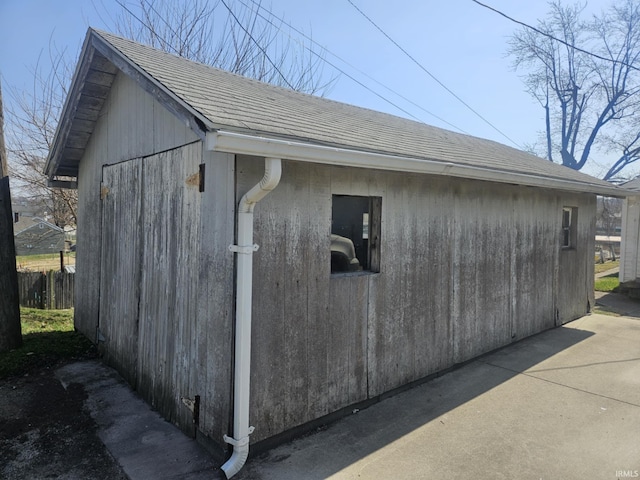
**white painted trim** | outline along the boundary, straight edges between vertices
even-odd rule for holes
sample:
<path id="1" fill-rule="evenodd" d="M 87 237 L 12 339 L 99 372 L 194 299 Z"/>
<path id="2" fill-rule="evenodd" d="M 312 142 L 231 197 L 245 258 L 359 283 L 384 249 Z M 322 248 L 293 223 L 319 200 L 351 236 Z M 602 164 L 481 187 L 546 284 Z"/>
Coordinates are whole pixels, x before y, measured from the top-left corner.
<path id="1" fill-rule="evenodd" d="M 569 191 L 583 193 L 590 193 L 608 196 L 625 197 L 634 193 L 613 185 L 609 187 L 593 183 L 509 171 L 433 160 L 414 158 L 349 149 L 239 133 L 221 130 L 206 133 L 205 145 L 208 150 L 265 157 L 271 157 L 333 165 L 448 176 Z"/>

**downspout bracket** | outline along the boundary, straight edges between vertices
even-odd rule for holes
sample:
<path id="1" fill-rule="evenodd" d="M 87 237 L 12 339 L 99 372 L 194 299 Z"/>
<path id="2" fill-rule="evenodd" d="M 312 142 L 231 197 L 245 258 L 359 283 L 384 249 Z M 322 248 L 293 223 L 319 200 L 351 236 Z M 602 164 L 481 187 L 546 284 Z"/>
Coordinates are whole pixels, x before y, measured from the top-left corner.
<path id="1" fill-rule="evenodd" d="M 246 254 L 250 255 L 255 252 L 259 250 L 259 245 L 255 244 L 253 245 L 247 246 L 229 245 L 228 249 L 232 252 L 240 254 Z"/>
<path id="2" fill-rule="evenodd" d="M 238 447 L 246 445 L 249 443 L 249 437 L 248 435 L 240 439 L 236 439 L 232 437 L 225 435 L 224 434 L 223 438 L 225 442 L 235 447 Z M 250 426 L 248 430 L 249 435 L 253 433 L 256 427 Z"/>

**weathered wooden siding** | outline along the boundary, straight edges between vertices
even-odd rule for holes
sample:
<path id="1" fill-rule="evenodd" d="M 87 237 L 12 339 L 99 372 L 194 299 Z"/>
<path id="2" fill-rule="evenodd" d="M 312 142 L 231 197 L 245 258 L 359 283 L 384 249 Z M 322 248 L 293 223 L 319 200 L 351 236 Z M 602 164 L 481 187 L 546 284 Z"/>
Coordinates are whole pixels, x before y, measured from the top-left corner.
<path id="1" fill-rule="evenodd" d="M 192 423 L 191 413 L 181 402 L 180 397 L 193 398 L 197 393 L 195 359 L 197 352 L 197 323 L 198 283 L 196 275 L 200 256 L 200 192 L 197 178 L 202 150 L 201 142 L 193 144 L 143 159 L 142 216 L 141 228 L 142 240 L 140 295 L 138 378 L 137 387 L 141 394 L 167 418 L 185 428 Z"/>
<path id="2" fill-rule="evenodd" d="M 640 257 L 637 252 L 640 248 L 640 197 L 635 196 L 626 198 L 623 204 L 622 215 L 622 232 L 623 238 L 621 243 L 620 262 L 620 272 L 619 277 L 621 282 L 635 281 L 639 277 L 638 273 L 640 270 Z"/>
<path id="3" fill-rule="evenodd" d="M 78 186 L 79 203 L 78 209 L 77 256 L 77 287 L 83 290 L 76 295 L 75 316 L 75 326 L 90 338 L 95 339 L 98 322 L 100 297 L 100 255 L 102 238 L 100 188 L 103 165 L 112 164 L 170 149 L 197 140 L 197 136 L 148 94 L 138 87 L 132 79 L 119 73 L 115 79 L 79 167 Z"/>
<path id="4" fill-rule="evenodd" d="M 584 314 L 592 294 L 592 263 L 595 199 L 588 195 L 562 195 L 557 192 L 449 178 L 339 168 L 284 161 L 282 183 L 256 207 L 256 242 L 261 246 L 255 257 L 251 422 L 257 427 L 251 441 L 258 441 L 338 409 L 375 396 L 556 324 L 556 308 L 561 322 Z M 375 274 L 330 275 L 331 194 L 382 196 L 381 271 Z M 561 252 L 561 214 L 563 205 L 579 208 L 578 248 Z M 262 159 L 238 157 L 236 200 L 262 177 Z"/>
<path id="5" fill-rule="evenodd" d="M 561 206 L 558 208 L 553 197 L 549 197 L 549 192 L 527 188 L 523 193 L 515 192 L 511 198 L 512 221 L 509 226 L 511 230 L 511 244 L 510 261 L 511 279 L 510 283 L 511 297 L 511 334 L 514 341 L 554 326 L 555 322 L 555 298 L 557 263 L 561 239 Z"/>
<path id="6" fill-rule="evenodd" d="M 120 74 L 116 78 L 80 165 L 79 178 L 79 214 L 77 269 L 79 295 L 75 310 L 75 327 L 94 340 L 99 322 L 108 346 L 107 358 L 167 417 L 179 424 L 187 432 L 193 431 L 191 415 L 178 397 L 201 397 L 200 430 L 220 444 L 229 427 L 232 343 L 233 293 L 233 255 L 226 249 L 234 240 L 234 159 L 232 155 L 203 152 L 201 142 L 188 146 L 188 153 L 176 151 L 153 157 L 149 155 L 193 143 L 198 137 L 129 78 Z M 197 179 L 191 178 L 191 186 L 185 180 L 197 173 L 200 161 L 206 164 L 205 192 L 198 193 Z M 103 232 L 103 207 L 109 230 Z M 110 241 L 101 255 L 104 235 Z M 103 262 L 109 273 L 101 272 Z"/>
<path id="7" fill-rule="evenodd" d="M 577 238 L 575 248 L 559 250 L 556 306 L 557 310 L 557 324 L 563 324 L 581 316 L 587 311 L 587 304 L 592 308 L 595 302 L 594 289 L 595 222 L 596 199 L 595 195 L 572 195 L 568 194 L 558 199 L 558 212 L 564 207 L 576 207 L 578 219 L 577 224 Z M 561 223 L 561 216 L 558 216 L 556 221 Z"/>
<path id="8" fill-rule="evenodd" d="M 201 194 L 200 237 L 200 257 L 192 275 L 197 275 L 198 291 L 196 297 L 198 322 L 196 328 L 197 350 L 192 367 L 198 389 L 192 392 L 201 395 L 200 430 L 217 444 L 218 454 L 224 452 L 223 435 L 229 434 L 231 407 L 231 373 L 233 353 L 234 288 L 234 256 L 227 247 L 235 242 L 235 159 L 233 155 L 218 153 L 204 152 L 205 176 L 205 191 Z"/>
<path id="9" fill-rule="evenodd" d="M 200 192 L 200 166 L 203 156 L 201 141 L 150 156 L 104 167 L 103 196 L 103 240 L 100 329 L 104 339 L 103 349 L 107 361 L 116 367 L 147 401 L 165 417 L 189 433 L 195 433 L 192 414 L 181 399 L 200 397 L 199 430 L 220 444 L 228 428 L 231 360 L 232 356 L 233 258 L 227 247 L 233 243 L 233 158 L 227 155 L 205 153 L 205 193 Z"/>
<path id="10" fill-rule="evenodd" d="M 141 194 L 143 185 L 142 172 L 142 159 L 134 160 L 104 167 L 102 190 L 102 222 L 100 303 L 99 327 L 104 341 L 102 350 L 107 361 L 116 367 L 131 385 L 136 385 L 137 375 L 140 288 L 141 276 L 142 231 L 140 227 L 142 218 L 142 203 Z"/>

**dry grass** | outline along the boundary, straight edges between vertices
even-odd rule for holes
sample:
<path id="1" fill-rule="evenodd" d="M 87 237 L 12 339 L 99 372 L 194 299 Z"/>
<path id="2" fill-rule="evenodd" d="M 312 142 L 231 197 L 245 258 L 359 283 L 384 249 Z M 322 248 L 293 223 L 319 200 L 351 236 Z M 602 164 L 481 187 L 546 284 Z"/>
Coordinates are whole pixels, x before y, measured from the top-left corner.
<path id="1" fill-rule="evenodd" d="M 618 260 L 614 261 L 608 261 L 602 264 L 597 262 L 595 264 L 595 272 L 596 274 L 609 270 L 619 267 L 620 262 L 621 261 Z"/>
<path id="2" fill-rule="evenodd" d="M 41 271 L 60 270 L 60 257 L 59 253 L 55 253 L 51 254 L 16 256 L 16 262 L 18 271 Z M 75 265 L 75 252 L 64 252 L 64 266 Z"/>

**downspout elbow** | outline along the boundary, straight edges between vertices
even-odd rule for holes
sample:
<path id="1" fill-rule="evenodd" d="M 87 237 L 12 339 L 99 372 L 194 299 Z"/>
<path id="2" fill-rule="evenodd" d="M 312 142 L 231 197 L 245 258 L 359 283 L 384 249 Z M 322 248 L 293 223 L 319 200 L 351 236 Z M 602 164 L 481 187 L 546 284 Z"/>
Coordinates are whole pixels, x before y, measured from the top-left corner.
<path id="1" fill-rule="evenodd" d="M 227 479 L 229 479 L 236 475 L 245 464 L 247 460 L 249 451 L 249 442 L 247 436 L 246 443 L 234 445 L 233 452 L 230 458 L 221 467 Z M 229 440 L 227 437 L 225 440 Z"/>
<path id="2" fill-rule="evenodd" d="M 239 213 L 252 213 L 256 204 L 278 185 L 281 177 L 282 169 L 282 163 L 280 158 L 265 158 L 265 172 L 263 177 L 259 183 L 257 184 L 242 197 L 239 204 Z"/>

